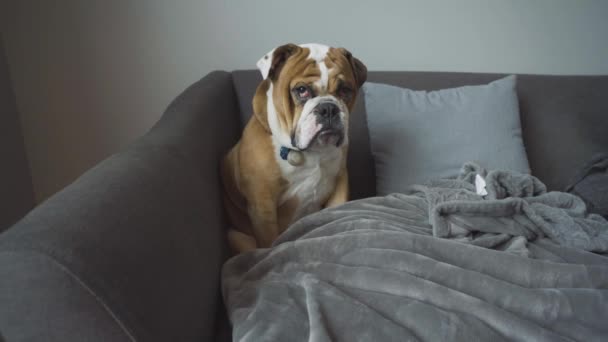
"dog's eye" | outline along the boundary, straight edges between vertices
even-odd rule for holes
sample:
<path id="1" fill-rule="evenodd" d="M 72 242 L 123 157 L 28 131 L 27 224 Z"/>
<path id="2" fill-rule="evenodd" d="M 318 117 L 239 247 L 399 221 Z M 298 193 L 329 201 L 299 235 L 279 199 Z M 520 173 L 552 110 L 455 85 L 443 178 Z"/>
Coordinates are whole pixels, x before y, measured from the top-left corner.
<path id="1" fill-rule="evenodd" d="M 338 95 L 343 98 L 348 98 L 352 95 L 353 91 L 351 88 L 345 87 L 341 87 L 338 91 Z"/>
<path id="2" fill-rule="evenodd" d="M 297 95 L 301 98 L 306 98 L 310 96 L 310 91 L 308 87 L 302 86 L 300 86 L 296 88 L 296 91 Z"/>

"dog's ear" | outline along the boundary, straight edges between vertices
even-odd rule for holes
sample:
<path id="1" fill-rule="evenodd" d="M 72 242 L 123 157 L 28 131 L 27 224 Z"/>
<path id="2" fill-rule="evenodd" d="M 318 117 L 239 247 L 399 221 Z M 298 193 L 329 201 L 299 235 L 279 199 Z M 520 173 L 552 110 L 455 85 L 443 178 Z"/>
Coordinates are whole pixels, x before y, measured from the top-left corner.
<path id="1" fill-rule="evenodd" d="M 263 79 L 271 78 L 274 81 L 279 74 L 282 67 L 289 57 L 295 53 L 301 48 L 299 46 L 290 43 L 278 47 L 272 50 L 263 56 L 256 64 L 262 75 Z"/>
<path id="2" fill-rule="evenodd" d="M 351 52 L 343 48 L 338 48 L 342 52 L 349 62 L 353 71 L 358 87 L 361 87 L 367 79 L 367 69 L 365 65 L 358 59 L 352 56 Z"/>

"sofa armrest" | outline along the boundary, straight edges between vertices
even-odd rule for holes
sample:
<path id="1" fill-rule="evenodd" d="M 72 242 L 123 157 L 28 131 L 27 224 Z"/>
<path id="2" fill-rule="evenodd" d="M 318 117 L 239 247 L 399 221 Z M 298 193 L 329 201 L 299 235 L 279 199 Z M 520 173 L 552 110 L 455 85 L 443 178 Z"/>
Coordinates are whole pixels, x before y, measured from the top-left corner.
<path id="1" fill-rule="evenodd" d="M 0 330 L 8 341 L 34 339 L 46 336 L 45 340 L 129 340 L 156 341 L 209 340 L 214 333 L 214 321 L 219 301 L 219 273 L 225 253 L 224 225 L 218 169 L 219 159 L 237 139 L 240 126 L 236 98 L 230 73 L 213 72 L 187 89 L 170 105 L 161 119 L 150 131 L 124 151 L 112 156 L 84 174 L 73 183 L 40 205 L 14 226 L 0 236 Z"/>

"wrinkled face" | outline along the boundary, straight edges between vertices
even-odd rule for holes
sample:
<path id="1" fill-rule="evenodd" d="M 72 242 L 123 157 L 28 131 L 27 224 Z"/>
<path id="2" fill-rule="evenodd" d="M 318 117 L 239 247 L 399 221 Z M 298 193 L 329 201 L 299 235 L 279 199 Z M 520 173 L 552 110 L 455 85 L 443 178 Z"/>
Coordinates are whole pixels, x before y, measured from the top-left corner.
<path id="1" fill-rule="evenodd" d="M 341 147 L 347 140 L 349 114 L 354 105 L 359 88 L 365 80 L 366 70 L 362 63 L 351 56 L 348 51 L 316 44 L 308 44 L 297 46 L 290 44 L 274 49 L 257 63 L 268 84 L 262 84 L 266 90 L 266 111 L 269 127 L 274 137 L 283 145 L 301 150 L 318 149 L 329 147 Z"/>

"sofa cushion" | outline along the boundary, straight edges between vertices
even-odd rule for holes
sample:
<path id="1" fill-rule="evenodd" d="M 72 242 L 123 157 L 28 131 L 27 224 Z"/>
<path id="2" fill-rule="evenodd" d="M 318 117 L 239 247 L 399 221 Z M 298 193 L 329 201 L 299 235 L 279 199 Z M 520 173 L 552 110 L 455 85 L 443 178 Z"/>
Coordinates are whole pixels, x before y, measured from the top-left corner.
<path id="1" fill-rule="evenodd" d="M 463 162 L 474 161 L 490 169 L 502 169 L 530 173 L 523 143 L 519 115 L 515 76 L 509 76 L 486 85 L 470 86 L 434 91 L 415 91 L 379 83 L 366 83 L 364 89 L 372 152 L 375 158 L 377 179 L 376 186 L 378 194 L 383 195 L 394 192 L 405 192 L 410 185 L 422 183 L 435 178 L 456 177 Z"/>

